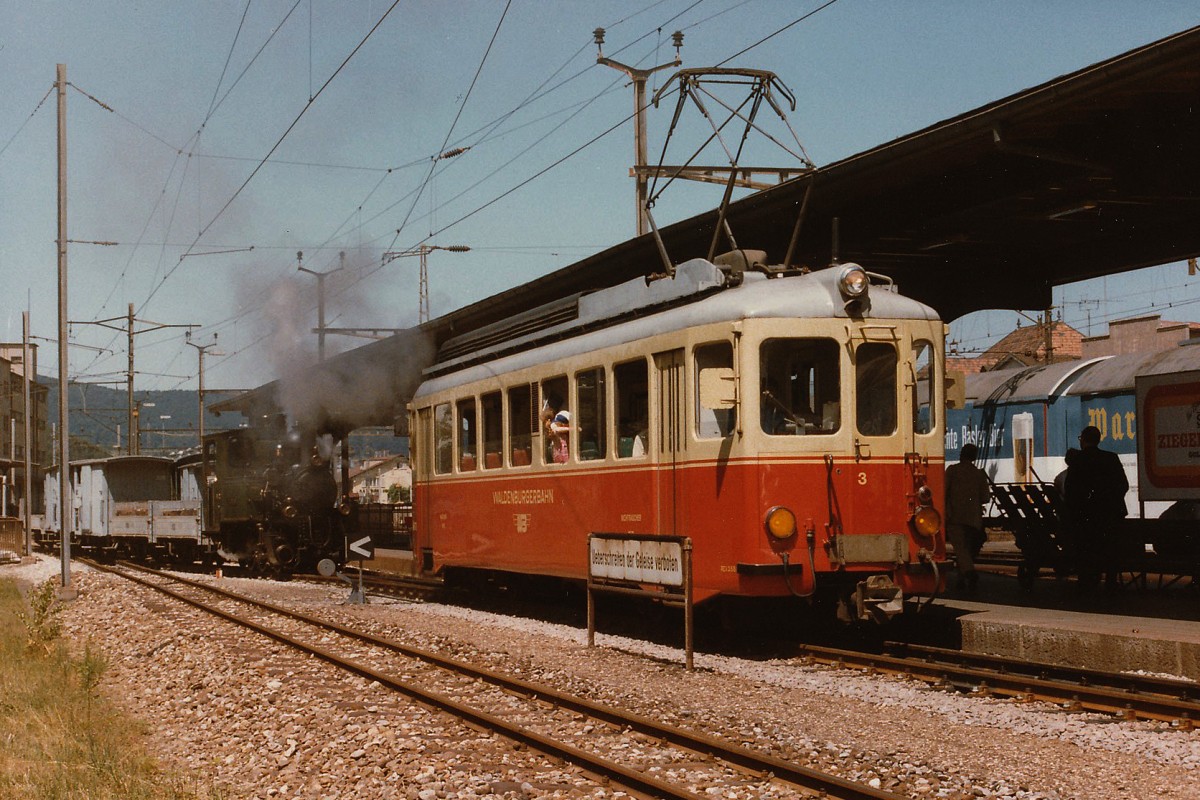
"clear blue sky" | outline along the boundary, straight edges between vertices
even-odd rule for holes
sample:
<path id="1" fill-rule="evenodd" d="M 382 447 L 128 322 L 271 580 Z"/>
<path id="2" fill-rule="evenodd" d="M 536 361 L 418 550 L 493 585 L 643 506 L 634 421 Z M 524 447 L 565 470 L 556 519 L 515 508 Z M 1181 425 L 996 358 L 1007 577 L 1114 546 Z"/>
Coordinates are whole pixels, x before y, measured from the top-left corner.
<path id="1" fill-rule="evenodd" d="M 69 246 L 70 318 L 83 321 L 123 317 L 130 302 L 149 323 L 196 324 L 195 340 L 206 344 L 217 331 L 224 356 L 205 361 L 208 387 L 252 387 L 274 378 L 285 361 L 315 353 L 316 279 L 297 272 L 297 250 L 313 270 L 346 269 L 328 278 L 327 323 L 336 326 L 406 327 L 418 319 L 417 259 L 406 258 L 381 266 L 381 254 L 422 243 L 470 245 L 470 253 L 433 253 L 428 260 L 434 317 L 566 265 L 632 236 L 631 123 L 583 146 L 630 115 L 633 94 L 617 72 L 595 64 L 594 27 L 608 28 L 605 54 L 644 67 L 671 59 L 670 32 L 684 30 L 684 66 L 716 65 L 824 4 L 810 0 L 667 0 L 635 2 L 417 1 L 243 0 L 65 2 L 0 0 L 0 338 L 17 341 L 27 300 L 36 336 L 56 336 L 56 115 L 52 89 L 56 63 L 67 64 L 69 153 L 68 238 L 85 242 Z M 822 165 L 1196 24 L 1195 2 L 1127 2 L 838 0 L 729 63 L 774 71 L 799 99 L 789 120 L 815 163 Z M 1166 318 L 1200 320 L 1200 285 L 1179 264 L 1056 290 L 1065 320 L 1081 327 L 1161 307 Z M 198 359 L 177 328 L 137 336 L 138 389 L 195 387 Z M 100 326 L 73 325 L 70 370 L 79 380 L 123 380 L 125 338 Z M 996 311 L 955 321 L 951 334 L 963 350 L 979 349 L 1010 330 L 1017 316 Z M 657 207 L 660 225 L 715 206 L 719 193 L 692 189 Z M 670 113 L 666 108 L 649 113 L 650 153 L 657 154 Z M 466 154 L 441 163 L 417 199 L 436 153 L 467 145 Z M 55 347 L 43 341 L 41 372 L 57 374 Z M 356 346 L 364 340 L 330 337 L 330 352 Z"/>

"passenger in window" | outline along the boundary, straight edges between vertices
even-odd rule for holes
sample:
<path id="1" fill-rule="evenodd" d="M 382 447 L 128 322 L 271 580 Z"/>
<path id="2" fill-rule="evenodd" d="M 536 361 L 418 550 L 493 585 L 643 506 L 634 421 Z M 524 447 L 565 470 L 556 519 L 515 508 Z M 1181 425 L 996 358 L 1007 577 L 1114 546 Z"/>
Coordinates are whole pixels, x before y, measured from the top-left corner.
<path id="1" fill-rule="evenodd" d="M 556 393 L 548 392 L 543 400 L 542 406 L 539 415 L 539 423 L 543 441 L 544 463 L 556 463 L 554 457 L 557 440 L 550 429 L 557 414 L 562 411 L 565 404 L 560 396 Z"/>
<path id="2" fill-rule="evenodd" d="M 566 410 L 561 410 L 554 415 L 547 425 L 547 431 L 552 447 L 552 459 L 554 463 L 567 463 L 569 456 L 570 413 Z"/>
<path id="3" fill-rule="evenodd" d="M 645 422 L 628 422 L 621 425 L 618 443 L 618 458 L 624 458 L 644 456 L 647 451 L 646 445 L 648 428 Z"/>

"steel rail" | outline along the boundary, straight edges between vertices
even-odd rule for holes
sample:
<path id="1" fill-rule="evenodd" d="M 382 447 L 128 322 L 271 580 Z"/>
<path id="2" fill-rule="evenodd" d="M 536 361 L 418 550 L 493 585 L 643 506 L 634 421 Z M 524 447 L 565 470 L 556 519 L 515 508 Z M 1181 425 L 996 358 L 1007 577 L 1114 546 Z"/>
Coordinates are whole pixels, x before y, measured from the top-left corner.
<path id="1" fill-rule="evenodd" d="M 121 563 L 122 567 L 161 577 L 369 644 L 498 686 L 523 697 L 586 714 L 595 718 L 731 764 L 764 778 L 772 778 L 838 800 L 899 800 L 900 795 L 796 765 L 782 759 L 712 737 L 694 733 L 561 692 L 386 639 L 336 623 L 322 620 L 201 582 L 171 575 L 137 564 Z M 287 635 L 195 600 L 171 589 L 118 570 L 96 565 L 100 569 L 109 571 L 303 651 L 400 692 L 419 701 L 498 732 L 549 755 L 558 757 L 655 797 L 699 799 L 697 795 L 543 735 L 378 672 L 366 666 L 291 638 Z"/>
<path id="2" fill-rule="evenodd" d="M 884 648 L 903 657 L 923 659 L 928 663 L 954 664 L 992 673 L 1006 674 L 1015 678 L 1025 676 L 1088 690 L 1104 689 L 1124 698 L 1129 702 L 1161 702 L 1164 714 L 1154 718 L 1187 724 L 1200 721 L 1200 684 L 1186 679 L 1135 674 L 1021 660 L 1005 656 L 970 652 L 897 642 L 886 642 Z M 1174 717 L 1168 717 L 1168 711 L 1174 713 Z"/>
<path id="3" fill-rule="evenodd" d="M 1075 711 L 1090 711 L 1136 719 L 1170 722 L 1188 730 L 1200 717 L 1200 702 L 1184 697 L 1136 692 L 1104 685 L 1102 681 L 1093 686 L 1089 677 L 1102 674 L 1078 669 L 1074 680 L 1053 679 L 1032 673 L 1040 664 L 1024 672 L 985 667 L 954 656 L 959 651 L 943 650 L 943 658 L 889 656 L 809 645 L 800 645 L 801 658 L 830 665 L 898 675 L 986 696 L 998 694 L 1026 701 L 1038 700 L 1066 707 Z M 1021 665 L 1019 660 L 1011 660 L 1011 666 Z"/>
<path id="4" fill-rule="evenodd" d="M 301 652 L 313 655 L 340 669 L 378 683 L 425 705 L 448 713 L 457 718 L 488 730 L 494 731 L 545 754 L 575 764 L 591 774 L 606 777 L 630 789 L 653 796 L 683 800 L 703 800 L 700 796 L 585 751 L 453 700 L 441 694 L 425 690 L 319 646 L 296 639 L 284 633 L 209 605 L 153 581 L 113 569 L 100 568 L 159 592 L 232 623 L 242 626 Z M 242 602 L 246 599 L 220 589 L 217 594 Z M 180 580 L 144 567 L 135 568 L 157 576 Z M 194 588 L 211 588 L 195 582 L 179 581 Z M 288 613 L 288 617 L 301 621 L 308 621 L 300 615 Z M 128 569 L 134 565 L 121 565 Z"/>
<path id="5" fill-rule="evenodd" d="M 439 579 L 397 575 L 364 569 L 362 578 L 365 589 L 391 597 L 415 600 L 436 600 L 445 589 L 444 583 Z M 325 577 L 320 575 L 305 574 L 295 577 L 300 580 L 322 584 L 346 585 L 340 576 Z M 344 573 L 345 579 L 357 581 L 357 573 Z"/>

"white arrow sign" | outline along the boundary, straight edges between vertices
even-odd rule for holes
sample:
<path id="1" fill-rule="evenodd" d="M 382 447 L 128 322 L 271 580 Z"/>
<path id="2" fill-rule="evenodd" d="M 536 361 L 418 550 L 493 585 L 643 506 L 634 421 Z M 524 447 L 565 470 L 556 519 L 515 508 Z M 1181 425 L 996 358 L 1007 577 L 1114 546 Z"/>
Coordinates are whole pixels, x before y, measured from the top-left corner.
<path id="1" fill-rule="evenodd" d="M 349 550 L 353 553 L 358 555 L 363 559 L 373 559 L 373 549 L 371 546 L 371 536 L 366 536 L 349 544 Z"/>

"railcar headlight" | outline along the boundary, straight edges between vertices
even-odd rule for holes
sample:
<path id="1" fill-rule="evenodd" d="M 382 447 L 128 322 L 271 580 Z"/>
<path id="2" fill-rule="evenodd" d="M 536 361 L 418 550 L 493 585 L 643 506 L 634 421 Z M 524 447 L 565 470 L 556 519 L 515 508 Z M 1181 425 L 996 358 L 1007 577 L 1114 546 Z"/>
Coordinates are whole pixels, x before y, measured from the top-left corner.
<path id="1" fill-rule="evenodd" d="M 785 540 L 795 535 L 797 528 L 795 514 L 784 506 L 775 506 L 768 511 L 765 518 L 765 525 L 769 534 L 776 539 Z"/>
<path id="2" fill-rule="evenodd" d="M 352 507 L 350 503 L 344 502 L 338 507 L 339 513 L 343 516 L 349 516 L 352 512 Z"/>
<path id="3" fill-rule="evenodd" d="M 931 506 L 922 506 L 913 514 L 912 521 L 914 528 L 919 535 L 926 537 L 932 537 L 940 530 L 941 524 L 941 516 L 939 512 Z"/>
<path id="4" fill-rule="evenodd" d="M 933 497 L 932 491 L 928 485 L 921 485 L 917 491 L 917 499 L 919 504 L 923 506 L 931 506 Z"/>
<path id="5" fill-rule="evenodd" d="M 869 287 L 869 279 L 866 272 L 861 266 L 852 263 L 845 266 L 839 276 L 839 289 L 843 295 L 849 298 L 859 298 L 865 296 Z"/>

